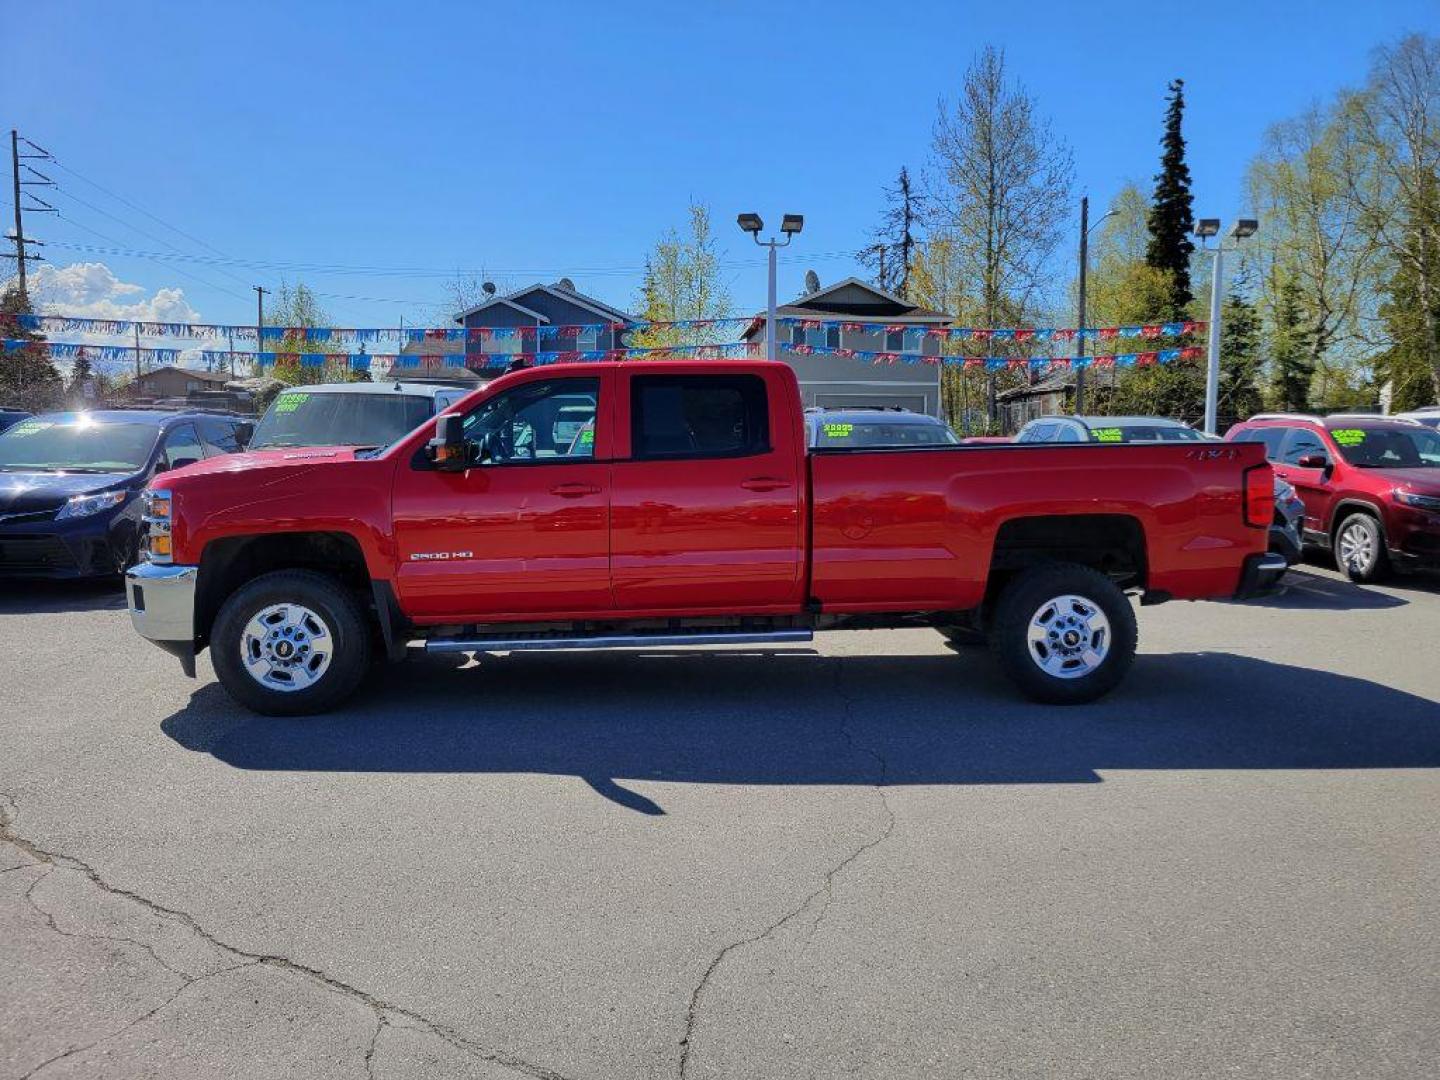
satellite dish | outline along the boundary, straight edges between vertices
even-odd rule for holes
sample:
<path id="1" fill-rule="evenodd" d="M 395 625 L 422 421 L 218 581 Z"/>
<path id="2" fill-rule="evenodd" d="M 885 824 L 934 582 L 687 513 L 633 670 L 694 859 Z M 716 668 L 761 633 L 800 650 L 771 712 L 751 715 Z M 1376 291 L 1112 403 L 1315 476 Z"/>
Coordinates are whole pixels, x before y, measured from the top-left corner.
<path id="1" fill-rule="evenodd" d="M 576 287 L 573 281 L 567 277 L 563 277 L 555 284 L 560 288 L 572 292 L 576 292 Z"/>
<path id="2" fill-rule="evenodd" d="M 486 296 L 494 296 L 497 290 L 494 283 L 490 281 L 485 281 L 482 285 L 482 290 Z"/>
<path id="3" fill-rule="evenodd" d="M 813 269 L 807 271 L 805 277 L 805 288 L 806 296 L 820 291 L 820 280 L 817 273 Z"/>

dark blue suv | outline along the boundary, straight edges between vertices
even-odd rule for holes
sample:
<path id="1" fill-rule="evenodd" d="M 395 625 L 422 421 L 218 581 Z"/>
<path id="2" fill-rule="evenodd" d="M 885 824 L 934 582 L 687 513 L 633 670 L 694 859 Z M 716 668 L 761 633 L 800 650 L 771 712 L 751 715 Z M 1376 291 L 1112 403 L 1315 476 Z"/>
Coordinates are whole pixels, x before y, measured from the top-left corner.
<path id="1" fill-rule="evenodd" d="M 197 412 L 122 409 L 38 415 L 24 419 L 0 434 L 0 577 L 76 578 L 117 574 L 137 561 L 142 536 L 139 494 L 153 475 L 210 457 L 242 450 L 253 425 L 238 415 Z"/>

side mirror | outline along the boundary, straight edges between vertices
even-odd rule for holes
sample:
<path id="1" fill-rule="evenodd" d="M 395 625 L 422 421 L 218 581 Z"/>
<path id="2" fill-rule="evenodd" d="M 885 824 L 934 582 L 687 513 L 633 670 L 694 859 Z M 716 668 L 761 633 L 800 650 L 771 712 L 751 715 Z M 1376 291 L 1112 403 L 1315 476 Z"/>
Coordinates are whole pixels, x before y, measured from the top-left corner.
<path id="1" fill-rule="evenodd" d="M 451 414 L 438 417 L 436 424 L 436 434 L 427 445 L 427 456 L 439 471 L 463 472 L 468 466 L 468 453 L 463 431 L 463 417 Z"/>
<path id="2" fill-rule="evenodd" d="M 1323 453 L 1309 453 L 1301 456 L 1296 463 L 1297 467 L 1311 469 L 1325 469 L 1329 467 L 1330 463 L 1328 456 Z"/>
<path id="3" fill-rule="evenodd" d="M 254 434 L 255 425 L 250 422 L 243 422 L 236 425 L 234 432 L 234 436 L 239 446 L 243 449 L 248 447 Z"/>

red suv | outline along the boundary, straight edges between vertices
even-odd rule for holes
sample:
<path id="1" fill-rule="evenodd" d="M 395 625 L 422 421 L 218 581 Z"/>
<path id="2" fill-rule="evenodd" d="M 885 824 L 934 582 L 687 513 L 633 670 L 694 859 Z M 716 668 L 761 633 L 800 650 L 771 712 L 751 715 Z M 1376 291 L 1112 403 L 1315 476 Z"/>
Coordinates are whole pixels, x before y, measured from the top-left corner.
<path id="1" fill-rule="evenodd" d="M 1440 567 L 1440 432 L 1409 420 L 1361 415 L 1313 416 L 1263 413 L 1230 428 L 1226 441 L 1262 442 L 1276 475 L 1292 483 L 1305 505 L 1304 542 L 1331 550 L 1341 568 L 1355 581 L 1375 581 L 1392 568 Z"/>

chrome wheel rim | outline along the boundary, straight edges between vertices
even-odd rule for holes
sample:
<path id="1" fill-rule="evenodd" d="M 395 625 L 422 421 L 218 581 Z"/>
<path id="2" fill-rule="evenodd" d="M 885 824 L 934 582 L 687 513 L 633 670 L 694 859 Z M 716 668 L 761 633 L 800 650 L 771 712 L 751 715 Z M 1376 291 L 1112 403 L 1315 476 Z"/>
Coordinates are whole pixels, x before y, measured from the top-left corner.
<path id="1" fill-rule="evenodd" d="M 1349 570 L 1363 572 L 1369 569 L 1375 554 L 1375 543 L 1370 531 L 1358 523 L 1349 526 L 1343 530 L 1340 539 L 1340 555 L 1342 564 Z"/>
<path id="2" fill-rule="evenodd" d="M 299 604 L 282 603 L 268 606 L 256 613 L 247 623 L 241 636 L 240 649 L 243 666 L 252 679 L 267 689 L 283 692 L 296 692 L 314 685 L 327 671 L 333 655 L 333 638 L 329 627 L 317 613 Z"/>
<path id="3" fill-rule="evenodd" d="M 1067 594 L 1047 600 L 1032 615 L 1027 630 L 1027 651 L 1032 661 L 1049 676 L 1064 679 L 1076 679 L 1092 673 L 1104 663 L 1111 645 L 1111 629 L 1107 617 L 1097 604 L 1085 597 Z"/>

